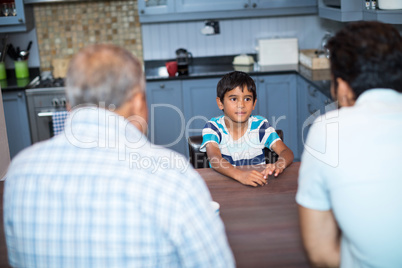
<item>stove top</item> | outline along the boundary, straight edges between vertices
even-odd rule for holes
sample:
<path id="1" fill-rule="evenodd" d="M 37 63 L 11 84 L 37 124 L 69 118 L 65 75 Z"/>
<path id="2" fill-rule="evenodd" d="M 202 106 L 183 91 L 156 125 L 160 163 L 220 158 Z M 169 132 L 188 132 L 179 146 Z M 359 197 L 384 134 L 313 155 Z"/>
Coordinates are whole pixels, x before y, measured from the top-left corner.
<path id="1" fill-rule="evenodd" d="M 56 79 L 47 78 L 49 79 L 39 80 L 39 83 L 38 83 L 33 86 L 33 88 L 47 88 L 60 87 L 64 87 L 65 82 L 63 78 L 54 78 Z"/>
<path id="2" fill-rule="evenodd" d="M 38 89 L 55 88 L 64 87 L 65 83 L 65 82 L 64 78 L 51 78 L 41 79 L 40 76 L 37 76 L 36 78 L 32 80 L 28 86 L 29 89 Z"/>

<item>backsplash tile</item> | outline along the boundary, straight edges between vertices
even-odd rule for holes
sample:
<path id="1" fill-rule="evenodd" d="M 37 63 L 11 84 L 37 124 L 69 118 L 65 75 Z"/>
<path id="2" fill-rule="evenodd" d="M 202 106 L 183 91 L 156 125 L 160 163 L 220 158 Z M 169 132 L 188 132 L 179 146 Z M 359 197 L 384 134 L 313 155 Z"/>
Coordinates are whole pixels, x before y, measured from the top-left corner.
<path id="1" fill-rule="evenodd" d="M 90 44 L 101 43 L 110 43 L 124 47 L 143 61 L 143 55 L 141 31 L 137 9 L 137 0 L 127 0 L 125 1 L 110 1 L 80 2 L 41 4 L 34 6 L 34 13 L 40 57 L 41 71 L 51 70 L 51 65 L 52 59 L 59 58 L 71 58 L 81 48 Z"/>

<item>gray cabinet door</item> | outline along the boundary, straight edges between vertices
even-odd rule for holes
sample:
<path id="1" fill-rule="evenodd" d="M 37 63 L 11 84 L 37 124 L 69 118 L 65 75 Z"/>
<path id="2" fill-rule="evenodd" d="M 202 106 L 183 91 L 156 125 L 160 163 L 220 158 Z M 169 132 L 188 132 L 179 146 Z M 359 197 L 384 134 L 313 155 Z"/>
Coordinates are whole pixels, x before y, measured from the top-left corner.
<path id="1" fill-rule="evenodd" d="M 208 11 L 231 10 L 237 10 L 245 8 L 245 5 L 248 4 L 248 0 L 205 0 L 201 1 L 197 0 L 176 0 L 176 10 L 179 12 L 197 12 Z"/>
<path id="2" fill-rule="evenodd" d="M 160 82 L 148 82 L 146 87 L 148 108 L 149 109 L 148 120 L 149 118 L 148 137 L 152 143 L 163 146 L 183 154 L 185 153 L 187 144 L 184 138 L 185 123 L 183 114 L 181 86 L 180 81 L 164 81 Z"/>
<path id="3" fill-rule="evenodd" d="M 257 94 L 258 98 L 257 103 L 259 114 L 264 117 L 267 118 L 271 125 L 276 129 L 281 129 L 284 134 L 284 143 L 293 151 L 296 160 L 298 156 L 298 141 L 297 137 L 298 133 L 297 124 L 297 99 L 296 74 L 288 74 L 286 75 L 280 75 L 258 76 Z"/>
<path id="4" fill-rule="evenodd" d="M 334 102 L 313 85 L 309 83 L 299 76 L 297 78 L 297 85 L 298 93 L 297 91 L 298 105 L 298 134 L 298 146 L 300 158 L 304 150 L 304 146 L 306 142 L 310 128 L 317 117 L 337 108 L 337 103 Z"/>
<path id="5" fill-rule="evenodd" d="M 12 158 L 19 152 L 23 149 L 31 145 L 31 141 L 29 128 L 29 124 L 26 105 L 26 100 L 24 91 L 20 91 L 6 92 L 2 91 L 3 100 L 4 112 L 6 124 L 8 140 L 9 144 L 10 156 Z"/>
<path id="6" fill-rule="evenodd" d="M 220 78 L 211 78 L 209 79 L 205 79 L 183 80 L 182 82 L 184 115 L 186 122 L 186 141 L 189 136 L 200 135 L 202 134 L 202 130 L 205 124 L 209 119 L 223 115 L 223 112 L 218 107 L 216 101 L 216 87 Z"/>
<path id="7" fill-rule="evenodd" d="M 317 0 L 250 0 L 250 6 L 254 8 L 285 8 L 298 7 L 313 6 L 317 6 Z"/>
<path id="8" fill-rule="evenodd" d="M 33 14 L 31 5 L 24 6 L 23 0 L 15 0 L 15 14 L 11 13 L 14 12 L 9 4 L 9 12 L 10 12 L 8 16 L 0 16 L 0 32 L 16 32 L 27 31 L 33 28 Z"/>
<path id="9" fill-rule="evenodd" d="M 175 11 L 174 6 L 174 1 L 170 0 L 138 0 L 138 11 L 140 15 L 152 15 L 163 14 L 172 13 Z"/>

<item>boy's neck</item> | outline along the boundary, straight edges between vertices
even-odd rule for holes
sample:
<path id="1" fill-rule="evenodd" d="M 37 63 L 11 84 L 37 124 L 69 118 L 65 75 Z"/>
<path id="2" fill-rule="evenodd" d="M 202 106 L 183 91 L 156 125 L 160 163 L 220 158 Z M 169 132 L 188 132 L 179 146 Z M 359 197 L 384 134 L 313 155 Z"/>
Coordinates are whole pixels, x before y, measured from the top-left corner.
<path id="1" fill-rule="evenodd" d="M 231 135 L 233 140 L 237 140 L 241 138 L 246 132 L 248 128 L 248 120 L 245 122 L 234 122 L 226 117 L 224 118 L 226 127 L 228 130 L 230 135 Z"/>

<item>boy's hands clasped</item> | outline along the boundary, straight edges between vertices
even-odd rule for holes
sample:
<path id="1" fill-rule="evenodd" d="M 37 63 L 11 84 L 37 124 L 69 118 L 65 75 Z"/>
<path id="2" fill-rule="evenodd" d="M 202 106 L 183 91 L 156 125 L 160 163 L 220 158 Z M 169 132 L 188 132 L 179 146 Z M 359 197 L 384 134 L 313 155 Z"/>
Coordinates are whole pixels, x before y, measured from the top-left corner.
<path id="1" fill-rule="evenodd" d="M 266 184 L 267 184 L 267 178 L 264 178 L 264 176 L 262 173 L 255 170 L 247 171 L 239 170 L 238 173 L 238 178 L 236 178 L 238 181 L 245 185 L 256 186 L 262 186 Z"/>
<path id="2" fill-rule="evenodd" d="M 274 164 L 267 164 L 265 168 L 262 172 L 259 172 L 255 170 L 247 171 L 239 170 L 239 175 L 237 179 L 240 182 L 245 185 L 256 186 L 262 186 L 267 184 L 268 182 L 268 176 L 273 175 L 276 177 L 280 174 L 282 173 L 285 168 L 285 164 L 281 161 L 279 161 Z"/>
<path id="3" fill-rule="evenodd" d="M 268 175 L 273 175 L 276 177 L 281 173 L 282 173 L 286 166 L 282 161 L 279 161 L 273 164 L 267 164 L 265 169 L 262 173 L 267 179 Z"/>

